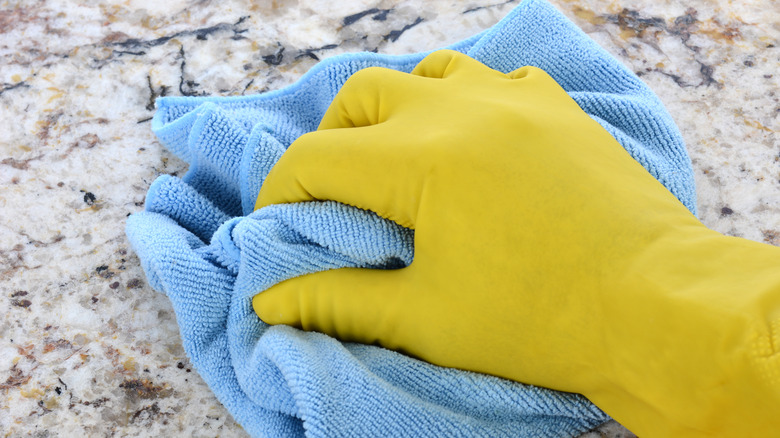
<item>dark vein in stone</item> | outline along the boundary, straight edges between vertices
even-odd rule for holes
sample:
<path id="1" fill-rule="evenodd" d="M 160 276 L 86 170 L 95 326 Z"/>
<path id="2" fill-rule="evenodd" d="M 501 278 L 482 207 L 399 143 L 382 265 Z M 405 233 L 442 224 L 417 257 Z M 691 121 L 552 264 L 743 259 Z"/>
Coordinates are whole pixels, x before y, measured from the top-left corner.
<path id="1" fill-rule="evenodd" d="M 3 84 L 3 86 L 0 90 L 0 95 L 1 95 L 7 91 L 8 91 L 19 88 L 29 88 L 30 86 L 26 82 L 22 81 L 15 84 L 10 85 L 8 84 Z"/>
<path id="2" fill-rule="evenodd" d="M 316 51 L 317 52 L 334 49 L 339 46 L 336 44 L 330 44 L 320 47 L 301 50 L 299 54 L 295 56 L 295 59 L 298 59 L 302 57 L 308 57 L 318 61 L 321 59 L 316 55 Z"/>
<path id="3" fill-rule="evenodd" d="M 144 51 L 131 51 L 113 50 L 112 52 L 112 56 L 115 55 L 126 55 L 141 56 L 146 54 L 146 52 Z"/>
<path id="4" fill-rule="evenodd" d="M 144 40 L 131 38 L 121 41 L 112 42 L 107 44 L 124 48 L 149 48 L 162 45 L 173 39 L 183 37 L 194 36 L 200 40 L 206 40 L 209 35 L 220 32 L 231 31 L 234 33 L 234 37 L 248 31 L 244 29 L 237 28 L 246 21 L 250 16 L 242 16 L 234 23 L 220 23 L 216 25 L 199 29 L 182 31 L 169 35 L 150 40 Z"/>
<path id="5" fill-rule="evenodd" d="M 147 76 L 147 82 L 148 88 L 150 92 L 150 96 L 147 104 L 146 109 L 150 111 L 155 109 L 155 102 L 157 97 L 163 97 L 167 95 L 169 90 L 169 87 L 165 85 L 162 85 L 159 92 L 153 88 L 150 73 Z"/>
<path id="6" fill-rule="evenodd" d="M 423 22 L 424 20 L 423 18 L 418 16 L 414 22 L 405 26 L 399 30 L 394 30 L 389 33 L 382 38 L 386 41 L 394 42 L 398 40 L 403 33 L 412 28 Z"/>
<path id="7" fill-rule="evenodd" d="M 353 24 L 361 19 L 366 16 L 373 15 L 372 19 L 376 21 L 382 21 L 386 20 L 388 13 L 392 11 L 392 9 L 385 9 L 373 8 L 368 10 L 344 17 L 342 21 L 342 26 L 346 27 Z"/>
<path id="8" fill-rule="evenodd" d="M 462 14 L 466 14 L 474 12 L 481 10 L 486 9 L 497 7 L 516 2 L 518 0 L 507 0 L 507 1 L 500 3 L 498 3 L 491 5 L 476 7 L 468 9 L 462 12 Z"/>
<path id="9" fill-rule="evenodd" d="M 182 61 L 180 65 L 180 73 L 179 92 L 184 96 L 202 96 L 207 94 L 203 92 L 195 91 L 195 88 L 200 85 L 200 84 L 192 80 L 185 79 L 186 56 L 185 54 L 184 47 L 180 45 L 180 51 L 179 51 Z M 187 88 L 185 91 L 185 84 Z"/>
<path id="10" fill-rule="evenodd" d="M 702 78 L 700 84 L 689 84 L 681 76 L 658 69 L 650 69 L 650 71 L 659 73 L 670 78 L 680 87 L 693 87 L 714 85 L 719 88 L 723 86 L 713 78 L 714 68 L 697 58 L 700 48 L 690 43 L 691 30 L 698 22 L 696 9 L 689 8 L 684 15 L 676 17 L 672 25 L 668 26 L 665 19 L 661 17 L 644 17 L 637 11 L 624 8 L 620 13 L 602 16 L 606 21 L 617 25 L 620 29 L 633 31 L 636 36 L 662 53 L 664 52 L 654 43 L 642 39 L 643 34 L 646 30 L 654 28 L 679 38 L 684 47 L 693 53 L 692 59 L 700 66 L 699 71 Z M 645 72 L 639 72 L 640 77 Z"/>

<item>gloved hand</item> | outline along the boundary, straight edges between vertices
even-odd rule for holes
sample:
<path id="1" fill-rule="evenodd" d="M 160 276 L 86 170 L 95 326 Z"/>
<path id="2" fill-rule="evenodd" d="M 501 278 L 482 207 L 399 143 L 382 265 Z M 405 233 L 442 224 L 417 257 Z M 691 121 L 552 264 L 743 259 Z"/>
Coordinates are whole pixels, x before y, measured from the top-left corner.
<path id="1" fill-rule="evenodd" d="M 244 217 L 232 217 L 242 208 L 243 190 L 238 169 L 248 168 L 259 181 L 243 181 L 259 185 L 284 148 L 277 135 L 255 124 L 252 137 L 259 141 L 245 141 L 233 116 L 208 103 L 181 118 L 195 118 L 194 123 L 173 128 L 190 132 L 174 151 L 191 163 L 184 178 L 162 175 L 149 187 L 144 210 L 127 218 L 127 234 L 153 287 L 169 296 L 179 326 L 183 345 L 191 363 L 226 408 L 250 435 L 266 437 L 403 436 L 575 436 L 609 419 L 605 414 L 579 395 L 558 392 L 478 374 L 434 366 L 379 347 L 343 343 L 322 334 L 263 324 L 252 309 L 252 295 L 276 282 L 308 272 L 346 266 L 377 267 L 397 266 L 411 263 L 413 233 L 374 214 L 333 202 L 273 205 Z"/>
<path id="2" fill-rule="evenodd" d="M 528 66 L 504 75 L 454 51 L 439 51 L 426 58 L 410 75 L 380 68 L 360 71 L 346 83 L 323 118 L 318 132 L 303 135 L 285 153 L 264 182 L 255 207 L 312 200 L 333 200 L 370 210 L 415 230 L 415 255 L 410 266 L 397 270 L 338 269 L 287 280 L 254 297 L 253 307 L 263 321 L 323 332 L 344 340 L 378 344 L 441 365 L 480 372 L 584 395 L 640 436 L 753 436 L 780 429 L 780 289 L 780 248 L 718 234 L 706 228 L 592 119 L 544 71 Z"/>

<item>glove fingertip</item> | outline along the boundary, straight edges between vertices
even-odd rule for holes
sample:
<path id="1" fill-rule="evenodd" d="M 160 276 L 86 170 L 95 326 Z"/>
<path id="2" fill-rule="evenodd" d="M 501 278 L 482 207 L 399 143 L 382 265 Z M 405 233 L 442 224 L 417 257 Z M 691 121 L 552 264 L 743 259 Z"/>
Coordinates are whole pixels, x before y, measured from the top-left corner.
<path id="1" fill-rule="evenodd" d="M 252 306 L 255 312 L 262 321 L 270 325 L 277 325 L 282 324 L 300 328 L 301 326 L 301 315 L 297 299 L 293 299 L 293 295 L 282 290 L 278 284 L 274 289 L 255 295 L 252 300 Z"/>

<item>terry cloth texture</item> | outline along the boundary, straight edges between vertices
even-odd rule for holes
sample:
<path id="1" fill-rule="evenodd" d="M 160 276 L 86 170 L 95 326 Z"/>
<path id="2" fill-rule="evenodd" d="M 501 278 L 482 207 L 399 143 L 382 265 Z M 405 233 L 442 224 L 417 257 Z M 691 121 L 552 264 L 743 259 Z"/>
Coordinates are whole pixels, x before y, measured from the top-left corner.
<path id="1" fill-rule="evenodd" d="M 413 255 L 413 232 L 368 212 L 329 201 L 271 206 L 251 212 L 262 181 L 286 148 L 299 136 L 315 129 L 329 104 L 348 76 L 365 67 L 380 66 L 409 72 L 427 53 L 399 56 L 361 53 L 335 56 L 316 65 L 296 83 L 278 91 L 243 97 L 162 97 L 151 126 L 165 146 L 190 164 L 185 177 L 162 176 L 153 183 L 147 195 L 145 211 L 130 216 L 126 232 L 141 261 L 151 286 L 170 297 L 179 324 L 184 347 L 196 369 L 237 421 L 253 436 L 511 436 L 515 437 L 574 436 L 610 418 L 581 396 L 526 385 L 476 373 L 438 367 L 374 346 L 343 343 L 327 336 L 283 326 L 270 327 L 261 322 L 251 308 L 252 296 L 283 280 L 311 272 L 342 267 L 399 267 L 411 262 Z M 649 88 L 550 5 L 541 0 L 526 0 L 493 28 L 448 48 L 460 51 L 504 73 L 528 64 L 544 69 L 643 166 L 695 214 L 695 197 L 691 166 L 679 132 L 665 109 Z"/>

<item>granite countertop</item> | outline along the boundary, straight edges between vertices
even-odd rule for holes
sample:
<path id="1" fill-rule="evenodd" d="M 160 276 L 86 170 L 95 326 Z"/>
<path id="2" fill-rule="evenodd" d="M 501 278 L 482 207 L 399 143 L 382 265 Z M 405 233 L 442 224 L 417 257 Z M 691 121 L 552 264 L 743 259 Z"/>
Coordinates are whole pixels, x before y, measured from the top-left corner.
<path id="1" fill-rule="evenodd" d="M 400 54 L 432 49 L 466 38 L 496 23 L 519 2 L 490 0 L 458 1 L 353 0 L 348 2 L 304 1 L 118 1 L 97 2 L 11 1 L 0 2 L 0 106 L 4 121 L 0 141 L 0 407 L 0 436 L 246 436 L 191 367 L 181 345 L 174 314 L 166 297 L 151 290 L 124 233 L 125 216 L 142 209 L 149 184 L 160 174 L 183 174 L 187 167 L 161 147 L 149 129 L 156 97 L 167 95 L 237 95 L 263 92 L 290 84 L 322 58 L 345 52 L 368 50 Z M 779 116 L 780 12 L 773 0 L 662 0 L 551 0 L 564 13 L 650 85 L 666 105 L 682 131 L 694 164 L 701 221 L 720 232 L 780 246 L 780 165 Z M 587 436 L 632 436 L 614 422 Z"/>

